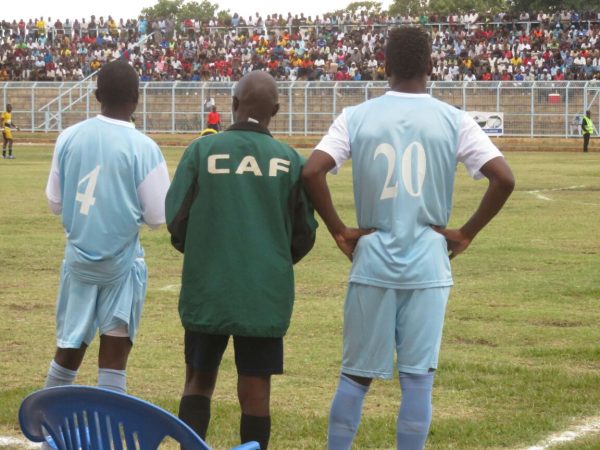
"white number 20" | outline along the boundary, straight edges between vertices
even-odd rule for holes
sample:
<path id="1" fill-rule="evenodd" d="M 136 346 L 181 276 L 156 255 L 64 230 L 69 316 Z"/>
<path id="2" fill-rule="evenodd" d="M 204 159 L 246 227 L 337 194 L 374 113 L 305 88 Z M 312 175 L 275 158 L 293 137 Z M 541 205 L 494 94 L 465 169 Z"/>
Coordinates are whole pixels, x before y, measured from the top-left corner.
<path id="1" fill-rule="evenodd" d="M 426 154 L 423 146 L 419 141 L 414 141 L 406 147 L 403 153 L 401 166 L 402 178 L 404 187 L 408 194 L 416 198 L 421 195 L 426 172 Z M 398 193 L 398 181 L 392 186 L 391 182 L 396 164 L 396 152 L 392 145 L 384 143 L 375 148 L 374 159 L 383 154 L 387 160 L 387 174 L 382 192 L 379 200 L 383 200 L 396 197 Z M 416 158 L 416 180 L 413 180 L 413 158 Z"/>
<path id="2" fill-rule="evenodd" d="M 96 198 L 94 197 L 94 193 L 96 186 L 98 176 L 101 166 L 97 164 L 96 168 L 89 173 L 79 181 L 78 186 L 85 182 L 85 181 L 89 180 L 86 187 L 85 191 L 83 193 L 77 192 L 75 201 L 81 202 L 80 213 L 84 215 L 88 215 L 89 213 L 90 207 L 94 205 Z"/>

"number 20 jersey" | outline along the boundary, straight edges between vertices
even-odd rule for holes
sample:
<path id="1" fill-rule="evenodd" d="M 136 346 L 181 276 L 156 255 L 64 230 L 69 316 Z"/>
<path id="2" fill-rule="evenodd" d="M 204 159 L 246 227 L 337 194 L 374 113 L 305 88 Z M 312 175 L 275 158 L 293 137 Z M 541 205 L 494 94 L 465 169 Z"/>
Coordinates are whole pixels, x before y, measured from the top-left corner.
<path id="1" fill-rule="evenodd" d="M 167 167 L 158 145 L 127 122 L 97 116 L 66 129 L 57 139 L 46 193 L 50 202 L 62 206 L 62 220 L 67 236 L 65 259 L 67 269 L 84 282 L 102 284 L 114 282 L 128 271 L 136 258 L 144 256 L 139 240 L 139 228 L 144 222 L 153 227 L 164 223 L 164 201 L 169 184 Z"/>
<path id="2" fill-rule="evenodd" d="M 446 227 L 450 216 L 457 162 L 463 162 L 473 178 L 481 178 L 480 168 L 489 160 L 502 155 L 477 124 L 463 111 L 437 100 L 426 94 L 406 94 L 391 91 L 382 96 L 345 109 L 316 148 L 331 155 L 336 162 L 336 171 L 346 159 L 352 158 L 353 183 L 354 197 L 358 227 L 377 230 L 361 238 L 355 250 L 350 281 L 363 284 L 400 289 L 416 289 L 453 285 L 445 238 L 432 229 L 431 225 Z"/>

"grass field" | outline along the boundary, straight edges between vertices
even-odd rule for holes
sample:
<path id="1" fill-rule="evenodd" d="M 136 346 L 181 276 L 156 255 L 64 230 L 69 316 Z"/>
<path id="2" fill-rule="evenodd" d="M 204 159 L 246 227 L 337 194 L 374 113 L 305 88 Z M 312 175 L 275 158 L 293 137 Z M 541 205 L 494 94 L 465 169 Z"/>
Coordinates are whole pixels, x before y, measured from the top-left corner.
<path id="1" fill-rule="evenodd" d="M 434 396 L 434 417 L 427 449 L 520 449 L 535 445 L 553 433 L 560 432 L 600 414 L 600 153 L 507 153 L 517 179 L 517 189 L 499 217 L 478 237 L 469 250 L 452 262 L 456 286 L 452 290 Z M 50 146 L 17 146 L 17 160 L 0 162 L 0 436 L 19 436 L 16 415 L 22 396 L 42 386 L 54 348 L 54 304 L 58 283 L 58 269 L 63 255 L 64 235 L 59 220 L 48 212 L 44 192 L 52 151 Z M 324 449 L 329 404 L 336 387 L 341 351 L 341 312 L 349 265 L 321 226 L 315 250 L 297 266 L 297 297 L 292 325 L 286 338 L 286 375 L 274 378 L 272 449 Z M 128 368 L 129 392 L 175 412 L 183 383 L 182 331 L 177 312 L 177 304 L 181 257 L 170 245 L 165 228 L 142 234 L 149 268 L 149 289 L 140 332 Z M 354 448 L 395 449 L 395 418 L 399 400 L 398 380 L 375 383 L 365 403 L 364 415 Z M 235 392 L 235 376 L 231 353 L 227 353 L 218 382 L 208 440 L 218 450 L 237 444 L 239 412 Z M 477 205 L 486 182 L 473 182 L 460 167 L 451 226 L 461 225 Z M 347 221 L 354 224 L 350 167 L 330 179 L 336 202 Z M 97 345 L 91 347 L 77 381 L 81 384 L 95 384 Z M 589 435 L 578 441 L 553 448 L 566 449 L 600 449 L 600 435 Z M 163 147 L 170 169 L 174 170 L 183 148 Z"/>

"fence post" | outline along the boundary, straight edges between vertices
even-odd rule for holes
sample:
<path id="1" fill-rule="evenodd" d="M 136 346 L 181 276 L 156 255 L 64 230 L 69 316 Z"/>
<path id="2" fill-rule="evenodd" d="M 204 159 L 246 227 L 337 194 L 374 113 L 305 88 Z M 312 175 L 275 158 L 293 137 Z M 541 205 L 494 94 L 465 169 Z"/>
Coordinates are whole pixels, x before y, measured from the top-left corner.
<path id="1" fill-rule="evenodd" d="M 565 90 L 565 137 L 569 137 L 570 133 L 569 132 L 569 125 L 570 121 L 569 116 L 569 101 L 570 81 L 568 81 Z"/>
<path id="2" fill-rule="evenodd" d="M 142 109 L 143 115 L 143 132 L 146 133 L 147 131 L 147 88 L 148 82 L 145 82 L 143 88 L 142 87 L 143 95 Z"/>
<path id="3" fill-rule="evenodd" d="M 206 82 L 202 82 L 200 88 L 200 101 L 201 99 L 200 108 L 200 130 L 204 130 L 204 125 L 205 105 L 205 86 Z"/>
<path id="4" fill-rule="evenodd" d="M 89 119 L 90 115 L 90 93 L 89 84 L 88 82 L 86 89 L 86 119 Z"/>
<path id="5" fill-rule="evenodd" d="M 57 116 L 56 115 L 57 121 L 57 128 L 58 132 L 62 132 L 62 83 L 60 87 L 59 85 L 58 105 Z"/>
<path id="6" fill-rule="evenodd" d="M 31 89 L 31 132 L 35 131 L 35 110 L 36 112 L 35 103 L 35 98 L 36 98 L 35 94 L 37 82 L 34 82 Z"/>
<path id="7" fill-rule="evenodd" d="M 233 98 L 235 93 L 235 89 L 236 83 L 233 83 L 230 88 L 230 97 Z M 234 121 L 234 118 L 233 111 L 231 111 L 231 122 L 233 125 Z M 215 101 L 216 103 L 216 100 Z"/>
<path id="8" fill-rule="evenodd" d="M 292 92 L 294 82 L 293 82 L 289 85 L 288 90 L 288 136 L 292 136 L 293 124 L 293 90 Z"/>
<path id="9" fill-rule="evenodd" d="M 333 107 L 332 122 L 337 116 L 337 96 L 338 82 L 335 82 L 333 89 Z"/>
<path id="10" fill-rule="evenodd" d="M 175 95 L 175 90 L 178 83 L 178 81 L 175 81 L 172 87 L 171 93 L 172 97 L 171 102 L 171 109 L 172 107 L 171 116 L 172 117 L 171 124 L 171 134 L 174 134 L 175 130 L 175 126 L 176 120 L 175 121 L 176 116 Z"/>
<path id="11" fill-rule="evenodd" d="M 500 112 L 500 94 L 502 86 L 502 82 L 498 81 L 496 87 L 496 112 Z"/>
<path id="12" fill-rule="evenodd" d="M 310 83 L 309 81 L 305 86 L 304 93 L 304 136 L 307 136 L 308 132 L 308 90 Z"/>
<path id="13" fill-rule="evenodd" d="M 535 112 L 534 95 L 534 87 L 536 83 L 537 82 L 534 82 L 531 87 L 530 98 L 531 109 L 530 114 L 531 119 L 530 120 L 530 137 L 533 137 L 534 127 L 534 116 Z"/>

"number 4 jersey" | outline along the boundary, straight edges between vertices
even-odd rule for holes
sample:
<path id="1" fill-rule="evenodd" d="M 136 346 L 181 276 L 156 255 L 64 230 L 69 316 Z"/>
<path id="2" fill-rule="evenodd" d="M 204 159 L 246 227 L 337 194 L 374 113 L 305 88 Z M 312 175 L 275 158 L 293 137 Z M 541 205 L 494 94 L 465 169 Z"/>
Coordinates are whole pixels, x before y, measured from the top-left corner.
<path id="1" fill-rule="evenodd" d="M 353 107 L 345 108 L 316 148 L 329 154 L 335 161 L 334 174 L 345 161 L 352 158 L 354 196 L 358 226 L 362 228 L 373 228 L 377 231 L 360 239 L 354 255 L 350 281 L 363 284 L 400 289 L 417 289 L 453 285 L 445 238 L 431 229 L 431 225 L 446 226 L 450 216 L 456 166 L 461 161 L 473 178 L 481 178 L 480 168 L 488 161 L 502 155 L 473 119 L 463 111 L 437 100 L 426 94 L 409 94 L 390 91 L 384 95 Z"/>
<path id="2" fill-rule="evenodd" d="M 144 255 L 139 240 L 139 229 L 143 222 L 154 228 L 165 222 L 164 201 L 169 185 L 168 171 L 162 154 L 156 143 L 133 127 L 131 123 L 108 118 L 100 115 L 77 124 L 65 130 L 57 139 L 46 194 L 53 212 L 62 214 L 62 220 L 67 236 L 65 259 L 67 269 L 84 282 L 95 284 L 106 284 L 117 280 L 130 269 L 135 259 Z"/>

